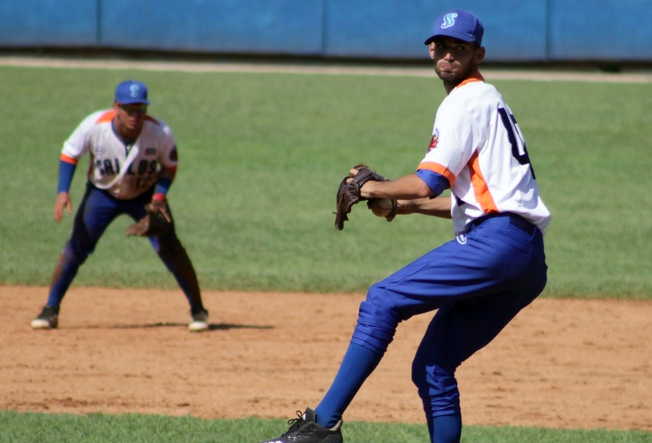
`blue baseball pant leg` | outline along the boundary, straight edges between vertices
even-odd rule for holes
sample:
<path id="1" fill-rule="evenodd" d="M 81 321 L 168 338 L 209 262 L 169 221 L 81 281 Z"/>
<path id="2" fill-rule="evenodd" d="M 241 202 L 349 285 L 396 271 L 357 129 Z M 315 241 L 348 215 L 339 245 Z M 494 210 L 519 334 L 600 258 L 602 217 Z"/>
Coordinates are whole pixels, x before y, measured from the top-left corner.
<path id="1" fill-rule="evenodd" d="M 511 293 L 507 292 L 487 297 L 479 297 L 448 304 L 440 308 L 431 322 L 415 356 L 412 368 L 412 377 L 422 400 L 432 442 L 458 442 L 461 435 L 461 415 L 459 394 L 455 373 L 457 367 L 475 352 L 488 344 L 533 297 L 531 292 L 524 291 Z"/>
<path id="2" fill-rule="evenodd" d="M 145 206 L 151 199 L 151 191 L 131 200 L 119 200 L 113 197 L 107 192 L 88 184 L 83 198 L 75 218 L 72 234 L 61 255 L 53 275 L 47 305 L 54 307 L 58 307 L 62 301 L 79 268 L 94 250 L 98 241 L 108 226 L 118 215 L 127 214 L 134 220 L 139 220 L 146 214 Z M 197 279 L 193 266 L 185 250 L 173 230 L 171 235 L 165 238 L 152 237 L 148 238 L 152 246 L 169 271 L 173 274 L 188 300 L 192 313 L 204 310 Z"/>
<path id="3" fill-rule="evenodd" d="M 193 314 L 198 313 L 205 310 L 202 300 L 198 281 L 195 270 L 187 253 L 176 234 L 172 212 L 168 204 L 168 210 L 172 219 L 172 228 L 170 234 L 165 236 L 151 236 L 148 238 L 152 247 L 166 267 L 172 274 L 185 295 Z M 146 213 L 144 207 L 151 198 L 151 193 L 147 193 L 144 197 L 129 202 L 124 205 L 124 211 L 136 221 L 141 219 Z"/>
<path id="4" fill-rule="evenodd" d="M 120 212 L 117 201 L 104 192 L 92 186 L 88 185 L 74 221 L 73 230 L 70 238 L 64 247 L 54 271 L 48 299 L 46 305 L 54 307 L 59 306 L 64 297 L 66 292 L 76 275 L 79 268 L 94 250 L 97 243 L 108 226 Z"/>
<path id="5" fill-rule="evenodd" d="M 459 442 L 461 435 L 461 418 L 459 394 L 455 373 L 456 368 L 474 353 L 486 345 L 526 306 L 543 290 L 546 280 L 546 268 L 541 233 L 536 229 L 531 232 L 525 232 L 518 228 L 513 229 L 500 226 L 501 222 L 495 222 L 496 232 L 492 233 L 492 225 L 487 225 L 484 231 L 475 232 L 500 241 L 508 253 L 503 268 L 503 278 L 495 278 L 495 285 L 490 291 L 470 297 L 463 297 L 442 306 L 431 322 L 414 359 L 412 376 L 422 400 L 432 442 Z M 477 235 L 472 232 L 468 240 L 474 242 Z"/>
<path id="6" fill-rule="evenodd" d="M 498 313 L 488 313 L 489 323 L 481 333 L 471 334 L 457 345 L 455 337 L 432 334 L 426 336 L 418 354 L 417 368 L 430 348 L 439 346 L 440 352 L 448 358 L 442 366 L 436 365 L 426 375 L 420 375 L 417 369 L 414 377 L 420 391 L 427 394 L 423 404 L 428 404 L 429 428 L 433 417 L 454 416 L 444 420 L 450 424 L 461 423 L 459 412 L 459 395 L 454 377 L 454 370 L 461 361 L 489 342 L 519 310 L 540 293 L 544 286 L 546 269 L 541 232 L 513 215 L 501 215 L 486 220 L 468 232 L 464 241 L 451 241 L 433 250 L 370 288 L 365 301 L 361 303 L 357 325 L 352 338 L 350 348 L 361 347 L 368 349 L 377 358 L 359 358 L 349 362 L 349 355 L 360 355 L 356 352 L 347 353 L 341 367 L 367 366 L 356 371 L 357 378 L 336 377 L 335 382 L 320 404 L 322 416 L 317 414 L 318 423 L 325 425 L 338 420 L 349 403 L 341 399 L 350 399 L 379 361 L 393 338 L 398 323 L 414 315 L 441 308 L 441 323 L 451 322 L 450 331 L 466 330 L 463 324 L 457 325 L 459 315 L 453 315 L 455 304 L 465 302 L 464 306 L 472 306 L 485 297 Z M 447 433 L 450 442 L 459 433 L 454 429 Z M 432 328 L 440 332 L 439 319 Z M 435 336 L 442 342 L 431 343 Z"/>

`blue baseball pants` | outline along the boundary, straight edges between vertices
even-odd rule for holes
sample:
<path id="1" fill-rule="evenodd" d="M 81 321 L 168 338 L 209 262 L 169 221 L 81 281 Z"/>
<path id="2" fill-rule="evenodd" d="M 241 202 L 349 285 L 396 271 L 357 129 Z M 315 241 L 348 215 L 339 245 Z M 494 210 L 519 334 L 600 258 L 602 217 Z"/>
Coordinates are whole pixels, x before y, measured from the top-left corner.
<path id="1" fill-rule="evenodd" d="M 72 234 L 65 246 L 53 275 L 47 305 L 54 307 L 59 306 L 66 292 L 76 275 L 79 268 L 94 250 L 97 243 L 108 226 L 116 217 L 122 214 L 127 214 L 135 221 L 140 219 L 146 214 L 145 205 L 150 202 L 153 189 L 134 199 L 128 200 L 120 200 L 115 198 L 108 193 L 88 183 L 84 196 L 75 217 Z M 174 233 L 169 238 L 149 237 L 150 243 L 168 269 L 172 273 L 188 299 L 192 312 L 197 312 L 203 309 L 198 283 L 194 269 L 185 250 Z"/>
<path id="2" fill-rule="evenodd" d="M 371 286 L 365 299 L 360 306 L 358 320 L 350 345 L 333 384 L 316 410 L 318 422 L 326 427 L 337 422 L 359 388 L 378 363 L 392 340 L 398 323 L 415 315 L 437 310 L 425 333 L 412 364 L 412 378 L 422 399 L 432 442 L 458 442 L 461 434 L 461 419 L 459 393 L 455 373 L 457 367 L 474 353 L 489 343 L 517 313 L 541 293 L 546 283 L 547 270 L 542 234 L 538 228 L 515 214 L 499 214 L 482 218 L 471 224 L 467 232 L 431 251 L 385 279 Z"/>

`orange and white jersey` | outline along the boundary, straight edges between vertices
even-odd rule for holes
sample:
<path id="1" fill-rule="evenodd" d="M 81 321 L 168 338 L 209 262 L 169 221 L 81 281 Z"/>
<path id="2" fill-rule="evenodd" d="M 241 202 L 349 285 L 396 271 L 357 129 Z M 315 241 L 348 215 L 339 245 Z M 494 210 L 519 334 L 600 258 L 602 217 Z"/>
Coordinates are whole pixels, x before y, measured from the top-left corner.
<path id="1" fill-rule="evenodd" d="M 64 143 L 60 159 L 65 162 L 76 164 L 79 158 L 87 152 L 91 154 L 88 175 L 89 181 L 99 188 L 105 189 L 118 199 L 132 199 L 142 194 L 155 184 L 162 169 L 175 170 L 177 165 L 176 143 L 170 128 L 163 122 L 147 116 L 140 134 L 133 144 L 127 145 L 116 133 L 112 124 L 116 112 L 112 109 L 94 112 L 85 118 Z"/>
<path id="2" fill-rule="evenodd" d="M 468 222 L 491 213 L 510 212 L 520 215 L 544 231 L 550 220 L 550 213 L 541 198 L 527 151 L 525 141 L 514 116 L 501 95 L 494 86 L 487 83 L 479 75 L 468 79 L 453 89 L 440 105 L 436 113 L 429 150 L 419 165 L 417 169 L 433 171 L 447 178 L 452 192 L 451 211 L 455 232 L 463 232 Z"/>

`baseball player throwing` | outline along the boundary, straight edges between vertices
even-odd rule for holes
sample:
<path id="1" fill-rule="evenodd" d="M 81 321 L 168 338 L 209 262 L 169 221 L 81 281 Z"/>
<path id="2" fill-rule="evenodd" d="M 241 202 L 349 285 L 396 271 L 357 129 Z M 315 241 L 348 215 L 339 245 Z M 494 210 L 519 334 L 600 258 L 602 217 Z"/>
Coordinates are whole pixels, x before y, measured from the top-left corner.
<path id="1" fill-rule="evenodd" d="M 60 304 L 79 268 L 93 251 L 98 241 L 110 223 L 120 214 L 126 214 L 138 221 L 146 215 L 146 208 L 159 214 L 169 222 L 170 228 L 163 235 L 149 236 L 149 241 L 161 259 L 176 279 L 189 301 L 192 320 L 189 324 L 190 331 L 208 330 L 208 313 L 203 304 L 195 271 L 189 257 L 176 235 L 166 196 L 174 178 L 177 165 L 177 150 L 174 137 L 169 126 L 147 114 L 148 92 L 146 85 L 137 81 L 128 80 L 116 85 L 113 108 L 95 112 L 86 117 L 64 143 L 59 163 L 58 193 L 54 208 L 54 219 L 59 223 L 65 211 L 72 212 L 69 189 L 79 158 L 86 153 L 90 154 L 87 188 L 75 217 L 73 231 L 61 254 L 54 271 L 47 301 L 41 312 L 31 323 L 33 329 L 49 329 L 57 327 Z"/>
<path id="2" fill-rule="evenodd" d="M 447 95 L 437 110 L 430 145 L 415 173 L 392 181 L 368 181 L 359 188 L 360 197 L 369 199 L 368 205 L 375 215 L 383 217 L 414 213 L 452 218 L 456 238 L 431 251 L 369 288 L 366 299 L 360 305 L 357 324 L 348 349 L 332 384 L 315 410 L 307 409 L 296 417 L 287 433 L 267 442 L 320 443 L 342 443 L 341 417 L 358 390 L 380 361 L 393 337 L 398 323 L 414 315 L 437 310 L 421 342 L 412 364 L 412 379 L 422 400 L 431 441 L 441 443 L 460 442 L 462 424 L 459 392 L 455 376 L 456 369 L 461 363 L 490 342 L 516 314 L 540 294 L 546 283 L 547 268 L 544 255 L 543 234 L 551 215 L 541 199 L 522 133 L 511 110 L 495 87 L 485 82 L 478 69 L 486 54 L 482 45 L 483 27 L 478 19 L 468 11 L 454 10 L 438 18 L 433 31 L 425 41 L 437 75 L 443 82 Z M 451 197 L 436 197 L 450 187 Z M 351 170 L 352 182 L 358 170 Z"/>

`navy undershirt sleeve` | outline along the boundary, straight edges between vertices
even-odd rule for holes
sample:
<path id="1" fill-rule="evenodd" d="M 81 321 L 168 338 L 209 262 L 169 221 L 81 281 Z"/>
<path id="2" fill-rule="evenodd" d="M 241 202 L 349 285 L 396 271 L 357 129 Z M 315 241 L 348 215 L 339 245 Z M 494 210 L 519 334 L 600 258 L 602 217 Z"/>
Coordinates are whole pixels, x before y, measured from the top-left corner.
<path id="1" fill-rule="evenodd" d="M 172 179 L 168 178 L 161 178 L 157 181 L 154 193 L 157 194 L 167 194 L 170 188 L 172 183 Z"/>
<path id="2" fill-rule="evenodd" d="M 76 168 L 76 164 L 69 163 L 61 160 L 59 162 L 59 171 L 57 191 L 58 193 L 65 192 L 69 192 L 73 176 Z"/>
<path id="3" fill-rule="evenodd" d="M 431 191 L 431 198 L 435 197 L 442 193 L 445 189 L 449 189 L 450 185 L 447 178 L 440 174 L 430 170 L 424 169 L 418 169 L 415 174 L 420 178 L 427 184 Z"/>

